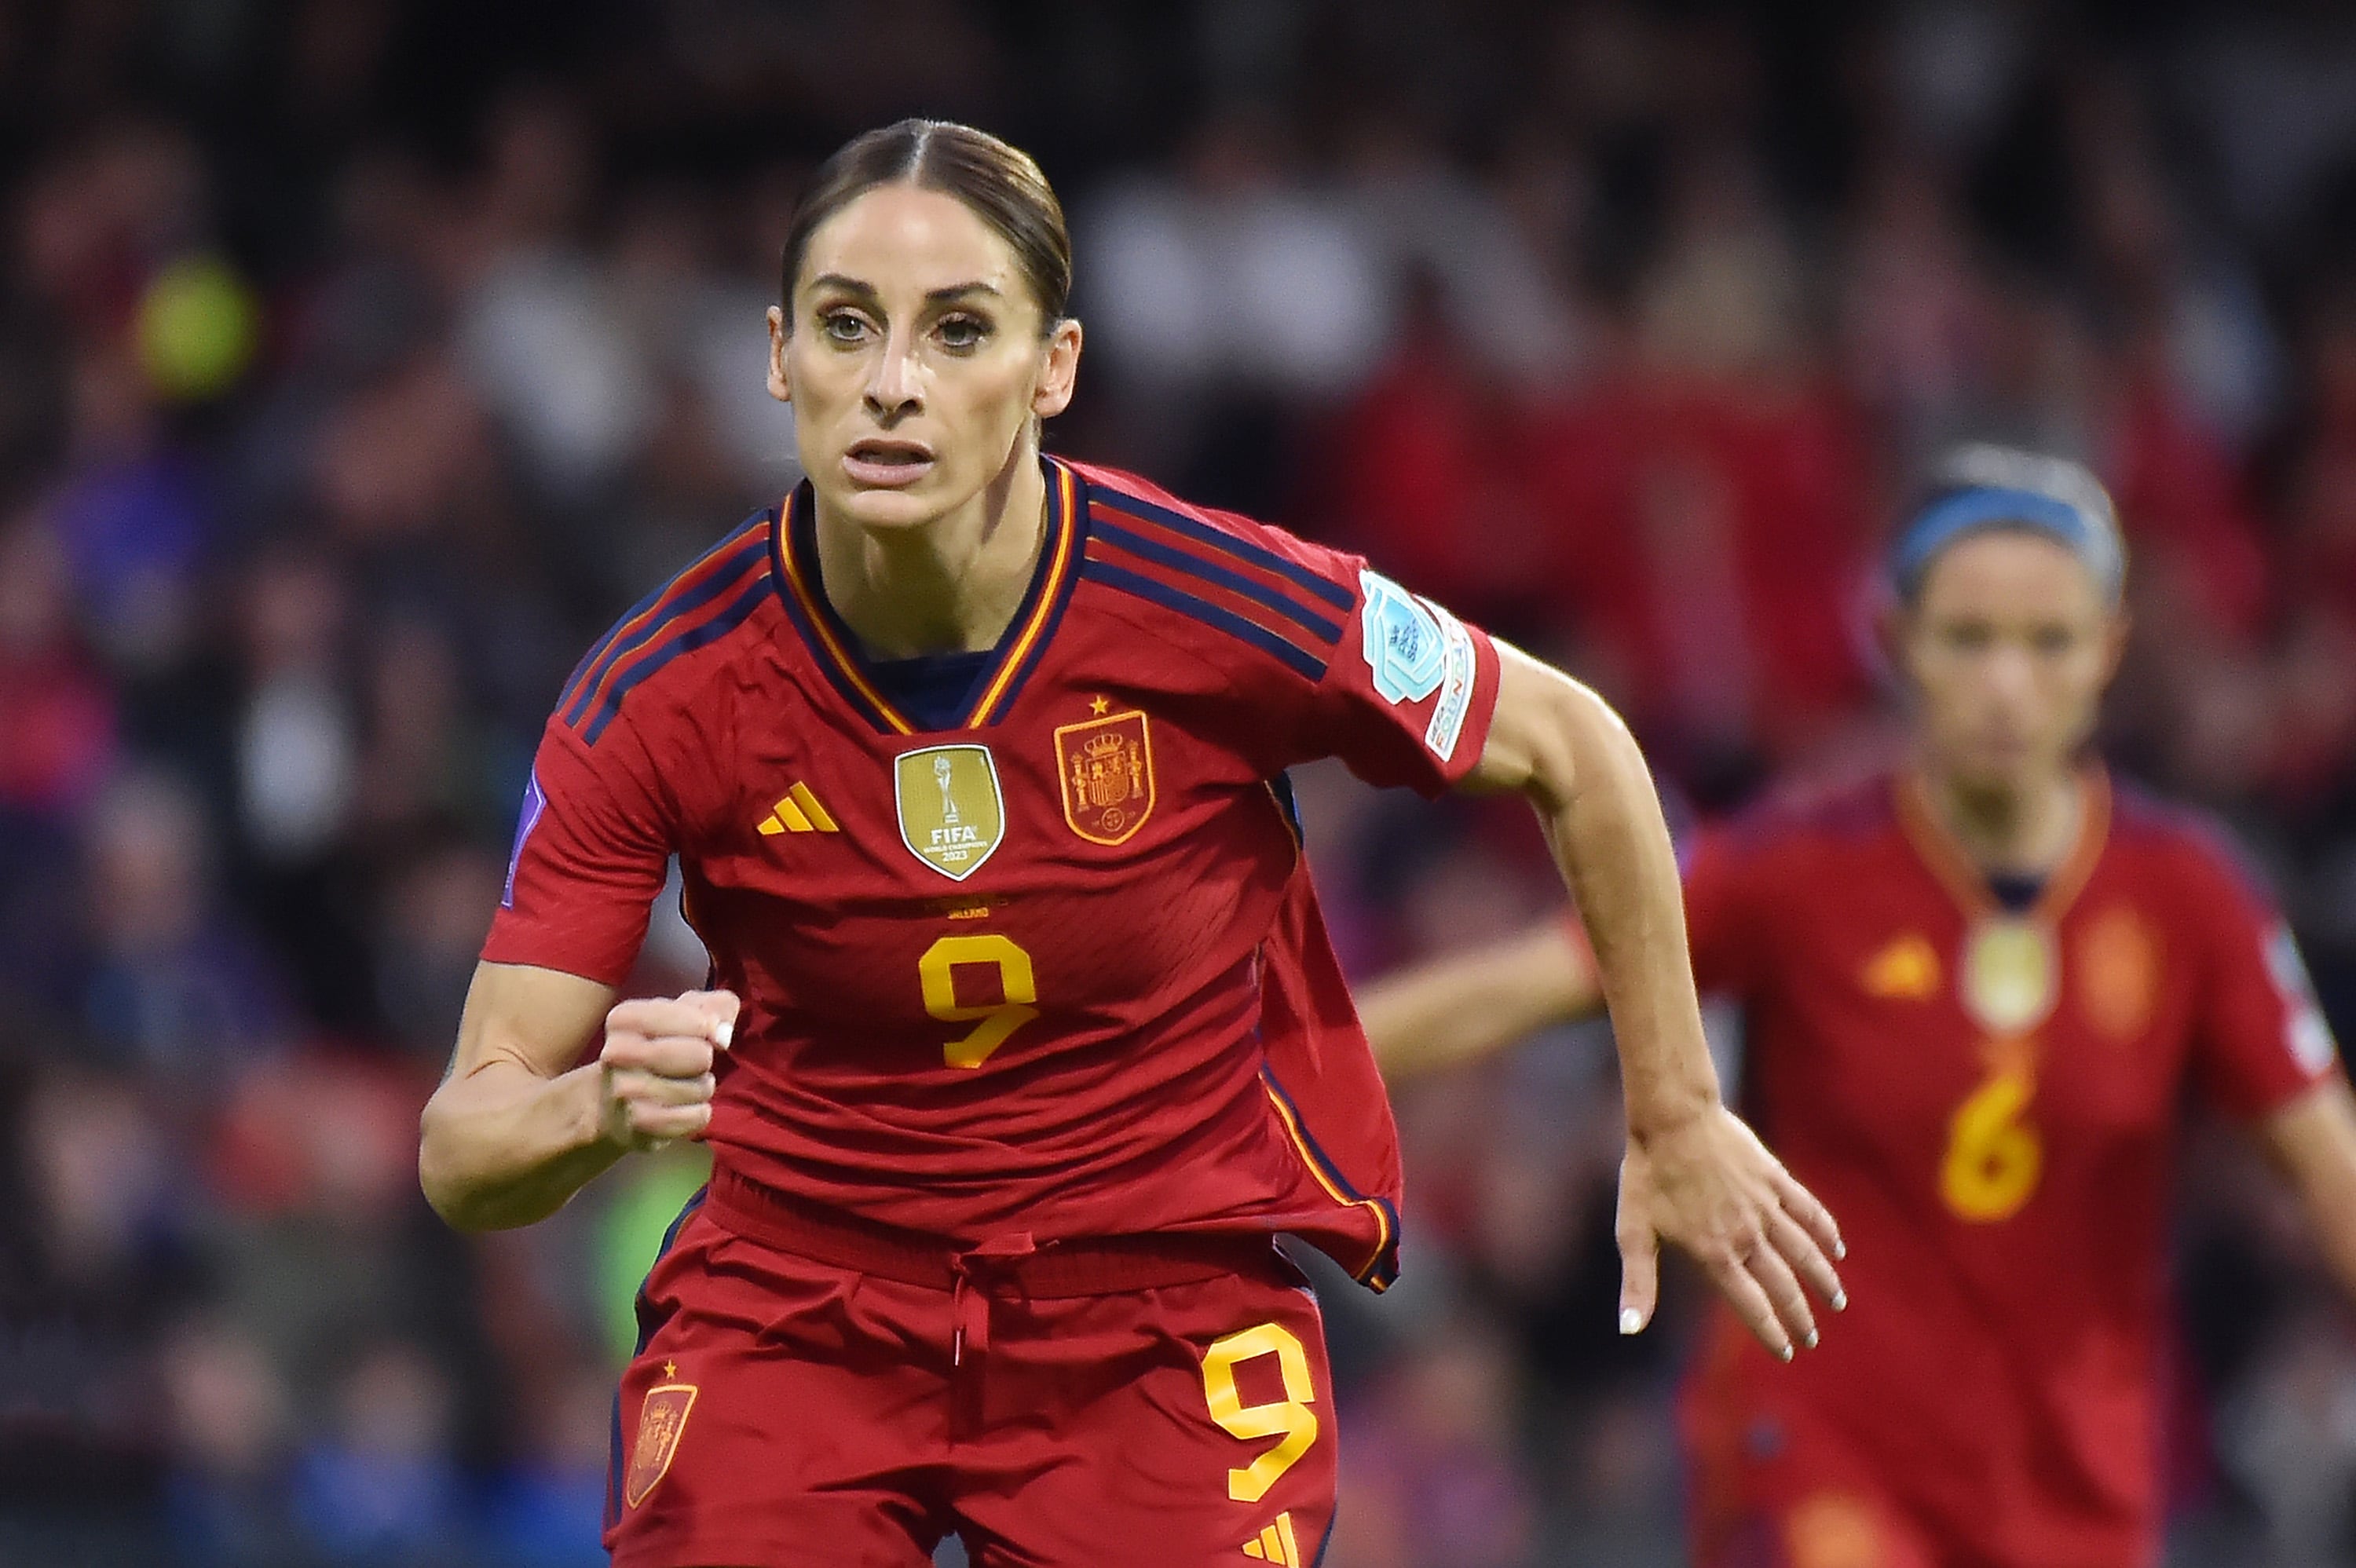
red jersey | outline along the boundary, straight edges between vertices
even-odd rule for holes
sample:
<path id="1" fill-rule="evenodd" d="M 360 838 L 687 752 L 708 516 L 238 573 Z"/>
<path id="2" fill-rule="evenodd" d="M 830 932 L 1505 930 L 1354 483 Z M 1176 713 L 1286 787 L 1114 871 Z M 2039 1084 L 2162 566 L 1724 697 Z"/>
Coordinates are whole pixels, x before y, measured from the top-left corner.
<path id="1" fill-rule="evenodd" d="M 744 998 L 707 1136 L 721 1168 L 861 1219 L 972 1243 L 1017 1232 L 1038 1239 L 1241 1227 L 1299 1232 L 1378 1288 L 1395 1268 L 1398 1159 L 1389 1112 L 1313 903 L 1282 776 L 1290 765 L 1333 754 L 1370 782 L 1437 793 L 1469 772 L 1482 752 L 1497 687 L 1497 656 L 1485 636 L 1342 555 L 1236 516 L 1194 508 L 1126 474 L 1048 459 L 1049 517 L 1033 584 L 951 730 L 926 731 L 893 705 L 821 591 L 809 487 L 740 528 L 606 634 L 574 674 L 544 731 L 506 898 L 483 950 L 487 961 L 545 966 L 617 985 L 630 967 L 670 854 L 681 862 L 684 911 L 712 956 L 713 981 Z"/>
<path id="2" fill-rule="evenodd" d="M 1688 863 L 1687 895 L 1697 980 L 1743 1003 L 1748 1019 L 1744 1098 L 1763 1136 L 1843 1224 L 1851 1309 L 1789 1368 L 1776 1363 L 1721 1311 L 1686 1413 L 1708 1493 L 1712 1465 L 1767 1464 L 1804 1432 L 1826 1434 L 1959 1560 L 2065 1568 L 2154 1561 L 2158 1548 L 2157 1380 L 2166 1295 L 2163 1220 L 2180 1111 L 2189 1088 L 2234 1118 L 2259 1118 L 2334 1072 L 2335 1051 L 2287 930 L 2207 836 L 2152 804 L 2113 796 L 2100 773 L 2087 775 L 2080 844 L 2027 912 L 2008 912 L 1933 818 L 1913 784 L 1885 781 L 1808 809 L 1775 805 L 1702 841 Z"/>

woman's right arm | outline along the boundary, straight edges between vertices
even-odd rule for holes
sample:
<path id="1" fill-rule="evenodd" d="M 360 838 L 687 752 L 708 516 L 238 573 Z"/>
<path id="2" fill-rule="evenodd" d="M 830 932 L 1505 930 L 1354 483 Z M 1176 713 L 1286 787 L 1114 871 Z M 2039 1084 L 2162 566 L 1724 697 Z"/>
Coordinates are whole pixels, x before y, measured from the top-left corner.
<path id="1" fill-rule="evenodd" d="M 478 964 L 466 1003 L 451 1069 L 421 1115 L 420 1182 L 430 1203 L 455 1228 L 470 1231 L 512 1228 L 542 1220 L 626 1153 L 701 1133 L 711 1118 L 713 1053 L 729 1043 L 740 1003 L 728 992 L 691 992 L 680 997 L 618 1002 L 613 987 L 558 971 L 526 965 Z"/>

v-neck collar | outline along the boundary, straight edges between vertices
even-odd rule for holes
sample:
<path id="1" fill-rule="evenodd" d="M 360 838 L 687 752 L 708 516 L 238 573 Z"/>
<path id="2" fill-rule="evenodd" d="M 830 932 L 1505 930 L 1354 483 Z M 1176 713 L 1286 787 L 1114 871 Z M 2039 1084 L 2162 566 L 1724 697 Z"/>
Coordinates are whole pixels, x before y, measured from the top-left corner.
<path id="1" fill-rule="evenodd" d="M 957 730 L 982 729 L 1003 717 L 1038 665 L 1068 602 L 1084 549 L 1085 518 L 1076 475 L 1065 465 L 1043 454 L 1041 460 L 1047 485 L 1045 532 L 1026 594 L 969 692 Z M 807 479 L 787 497 L 772 537 L 772 569 L 779 601 L 822 671 L 846 701 L 880 732 L 907 735 L 922 732 L 881 690 L 853 635 L 823 592 L 815 534 L 815 507 L 812 489 Z"/>
<path id="2" fill-rule="evenodd" d="M 1901 830 L 1922 861 L 1954 900 L 1969 922 L 1998 919 L 2008 912 L 1981 871 L 1937 815 L 1921 775 L 1910 769 L 1899 774 L 1893 784 L 1896 812 Z M 2111 788 L 2106 771 L 2098 763 L 2083 768 L 2076 777 L 2081 809 L 2073 843 L 2025 917 L 2056 927 L 2090 879 L 2106 846 L 2111 815 Z"/>

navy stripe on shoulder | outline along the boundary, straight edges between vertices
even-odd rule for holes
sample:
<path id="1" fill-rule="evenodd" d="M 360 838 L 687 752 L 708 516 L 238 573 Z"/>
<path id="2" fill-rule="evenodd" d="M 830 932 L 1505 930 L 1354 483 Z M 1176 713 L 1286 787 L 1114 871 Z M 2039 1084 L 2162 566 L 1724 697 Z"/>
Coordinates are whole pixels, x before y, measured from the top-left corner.
<path id="1" fill-rule="evenodd" d="M 1343 624 L 1308 608 L 1265 582 L 1164 544 L 1160 544 L 1130 528 L 1099 519 L 1093 529 L 1096 536 L 1141 559 L 1191 575 L 1246 597 L 1280 615 L 1319 638 L 1327 648 L 1338 644 L 1344 629 Z"/>
<path id="2" fill-rule="evenodd" d="M 1267 652 L 1312 682 L 1322 679 L 1328 665 L 1281 636 L 1237 613 L 1174 586 L 1092 557 L 1082 563 L 1081 576 L 1195 619 Z"/>
<path id="3" fill-rule="evenodd" d="M 564 713 L 578 696 L 592 670 L 596 667 L 608 648 L 623 632 L 651 610 L 670 585 L 667 583 L 651 592 L 634 604 L 607 628 L 578 663 L 560 693 L 554 710 Z"/>
<path id="4" fill-rule="evenodd" d="M 637 649 L 660 637 L 669 623 L 691 613 L 721 595 L 751 560 L 761 554 L 760 542 L 754 538 L 768 523 L 769 514 L 764 511 L 754 516 L 626 614 L 596 643 L 569 682 L 557 708 L 567 724 L 577 727 L 591 706 L 594 693 L 615 667 Z"/>
<path id="5" fill-rule="evenodd" d="M 1091 507 L 1098 504 L 1156 523 L 1265 571 L 1278 574 L 1345 613 L 1356 604 L 1353 590 L 1336 583 L 1303 565 L 1206 523 L 1109 486 L 1092 482 L 1087 485 Z"/>
<path id="6" fill-rule="evenodd" d="M 676 657 L 703 647 L 733 632 L 749 619 L 771 590 L 765 560 L 748 582 L 742 573 L 723 575 L 722 585 L 743 583 L 742 592 L 717 612 L 681 627 L 678 616 L 662 623 L 666 628 L 677 628 L 665 641 L 638 654 L 631 662 L 617 668 L 581 730 L 584 742 L 594 746 L 620 710 L 625 697 Z"/>

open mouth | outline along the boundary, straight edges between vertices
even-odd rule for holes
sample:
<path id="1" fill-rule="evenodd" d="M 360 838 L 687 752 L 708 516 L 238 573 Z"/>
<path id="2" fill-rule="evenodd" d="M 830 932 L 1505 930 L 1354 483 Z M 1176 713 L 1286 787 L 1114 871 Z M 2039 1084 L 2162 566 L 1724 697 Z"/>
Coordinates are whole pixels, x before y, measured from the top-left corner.
<path id="1" fill-rule="evenodd" d="M 920 443 L 893 440 L 868 440 L 854 444 L 847 453 L 852 460 L 864 464 L 884 466 L 913 466 L 930 463 L 934 457 L 931 449 Z"/>
<path id="2" fill-rule="evenodd" d="M 845 452 L 841 464 L 844 474 L 853 484 L 869 488 L 895 488 L 911 485 L 928 473 L 935 463 L 932 448 L 920 442 L 894 439 L 873 438 L 855 443 Z"/>

